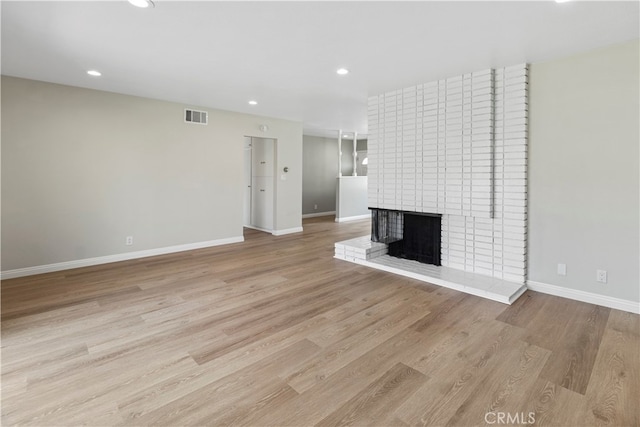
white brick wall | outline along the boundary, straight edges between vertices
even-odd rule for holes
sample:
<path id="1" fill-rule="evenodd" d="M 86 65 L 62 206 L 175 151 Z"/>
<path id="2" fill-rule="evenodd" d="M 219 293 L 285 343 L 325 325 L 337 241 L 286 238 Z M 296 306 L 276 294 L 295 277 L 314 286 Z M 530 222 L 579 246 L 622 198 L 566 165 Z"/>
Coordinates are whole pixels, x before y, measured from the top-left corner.
<path id="1" fill-rule="evenodd" d="M 371 207 L 442 214 L 442 265 L 523 283 L 526 278 L 527 191 L 527 64 L 523 64 L 495 70 L 485 70 L 387 93 L 369 98 L 369 134 L 368 147 L 369 203 Z"/>

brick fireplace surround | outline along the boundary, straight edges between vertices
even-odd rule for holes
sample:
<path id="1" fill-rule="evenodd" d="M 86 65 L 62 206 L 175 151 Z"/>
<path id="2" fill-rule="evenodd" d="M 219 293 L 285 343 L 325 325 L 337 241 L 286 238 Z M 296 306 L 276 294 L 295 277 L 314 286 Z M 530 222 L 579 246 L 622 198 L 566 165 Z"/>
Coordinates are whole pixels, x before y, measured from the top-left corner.
<path id="1" fill-rule="evenodd" d="M 528 69 L 526 64 L 476 72 L 369 97 L 368 182 L 369 207 L 373 208 L 441 215 L 441 267 L 390 257 L 386 244 L 371 242 L 370 235 L 335 244 L 335 257 L 510 304 L 526 290 L 527 188 L 527 157 Z"/>

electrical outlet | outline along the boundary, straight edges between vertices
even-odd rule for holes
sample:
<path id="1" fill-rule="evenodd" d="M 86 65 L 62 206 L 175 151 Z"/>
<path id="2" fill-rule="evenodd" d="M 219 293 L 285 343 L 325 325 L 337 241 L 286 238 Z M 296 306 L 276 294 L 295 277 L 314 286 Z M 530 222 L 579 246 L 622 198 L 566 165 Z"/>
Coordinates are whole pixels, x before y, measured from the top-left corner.
<path id="1" fill-rule="evenodd" d="M 314 210 L 317 210 L 318 209 L 318 205 L 316 204 L 314 204 Z"/>
<path id="2" fill-rule="evenodd" d="M 560 263 L 557 266 L 557 274 L 562 276 L 566 276 L 566 264 Z"/>
<path id="3" fill-rule="evenodd" d="M 132 245 L 133 245 L 133 236 L 127 236 L 125 241 L 125 245 L 129 246 Z"/>
<path id="4" fill-rule="evenodd" d="M 602 283 L 607 283 L 607 271 L 605 270 L 597 270 L 596 281 Z"/>

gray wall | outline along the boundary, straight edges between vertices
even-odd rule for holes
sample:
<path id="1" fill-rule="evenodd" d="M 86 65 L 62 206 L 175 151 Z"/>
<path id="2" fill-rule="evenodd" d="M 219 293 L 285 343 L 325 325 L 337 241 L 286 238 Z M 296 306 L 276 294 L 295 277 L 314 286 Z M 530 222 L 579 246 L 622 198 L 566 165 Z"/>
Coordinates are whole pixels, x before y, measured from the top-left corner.
<path id="1" fill-rule="evenodd" d="M 303 143 L 302 214 L 310 214 L 335 211 L 336 207 L 336 179 L 338 175 L 338 155 L 337 138 L 327 138 L 303 135 Z M 317 205 L 317 209 L 314 209 L 314 205 Z"/>
<path id="2" fill-rule="evenodd" d="M 529 217 L 529 280 L 632 301 L 640 301 L 639 252 L 640 239 L 639 218 L 639 114 L 639 45 L 638 40 L 559 60 L 531 65 L 530 72 Z M 596 283 L 596 269 L 608 270 L 608 284 Z M 558 276 L 557 263 L 567 264 L 567 276 Z"/>
<path id="3" fill-rule="evenodd" d="M 183 123 L 183 111 L 186 105 L 2 76 L 2 271 L 31 267 L 145 250 L 231 238 L 242 236 L 243 190 L 243 139 L 244 135 L 277 138 L 277 171 L 288 165 L 290 171 L 284 180 L 276 180 L 275 230 L 295 229 L 301 226 L 302 160 L 302 127 L 299 123 L 203 108 L 210 113 L 208 126 Z M 134 246 L 125 246 L 125 236 L 134 236 Z M 259 124 L 268 124 L 269 132 L 260 133 Z"/>

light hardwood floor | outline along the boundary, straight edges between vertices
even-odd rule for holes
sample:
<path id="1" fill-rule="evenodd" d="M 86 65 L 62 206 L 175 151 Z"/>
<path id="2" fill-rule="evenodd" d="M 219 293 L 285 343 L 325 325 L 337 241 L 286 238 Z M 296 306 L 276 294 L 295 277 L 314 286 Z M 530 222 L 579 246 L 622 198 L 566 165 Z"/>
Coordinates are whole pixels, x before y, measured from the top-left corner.
<path id="1" fill-rule="evenodd" d="M 640 393 L 640 316 L 529 291 L 510 307 L 502 304 L 333 259 L 333 242 L 367 234 L 369 221 L 335 224 L 330 217 L 304 221 L 304 233 L 277 237 L 247 229 L 244 243 L 4 281 L 2 285 L 2 425 L 246 425 L 263 426 L 352 425 L 397 426 L 415 425 L 454 426 L 524 424 L 559 426 L 638 426 Z"/>

